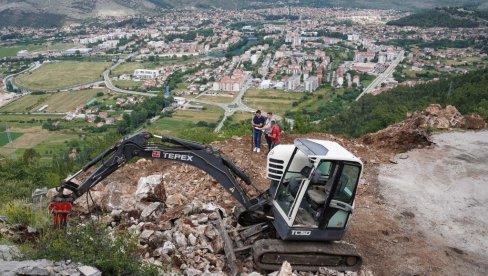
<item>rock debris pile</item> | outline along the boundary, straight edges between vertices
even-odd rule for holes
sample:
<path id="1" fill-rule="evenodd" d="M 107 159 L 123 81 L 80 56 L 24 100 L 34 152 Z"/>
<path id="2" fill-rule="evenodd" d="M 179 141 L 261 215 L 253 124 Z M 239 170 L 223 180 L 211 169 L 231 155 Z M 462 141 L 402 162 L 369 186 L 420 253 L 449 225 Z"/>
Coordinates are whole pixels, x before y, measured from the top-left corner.
<path id="1" fill-rule="evenodd" d="M 409 113 L 407 115 L 407 119 L 401 122 L 388 127 L 375 133 L 366 135 L 361 139 L 364 144 L 373 146 L 380 149 L 396 151 L 404 151 L 421 146 L 426 146 L 431 144 L 430 135 L 429 131 L 435 129 L 446 130 L 454 128 L 480 129 L 486 127 L 486 124 L 481 116 L 477 115 L 469 115 L 463 116 L 454 106 L 448 105 L 444 109 L 438 104 L 430 104 L 424 111 Z"/>

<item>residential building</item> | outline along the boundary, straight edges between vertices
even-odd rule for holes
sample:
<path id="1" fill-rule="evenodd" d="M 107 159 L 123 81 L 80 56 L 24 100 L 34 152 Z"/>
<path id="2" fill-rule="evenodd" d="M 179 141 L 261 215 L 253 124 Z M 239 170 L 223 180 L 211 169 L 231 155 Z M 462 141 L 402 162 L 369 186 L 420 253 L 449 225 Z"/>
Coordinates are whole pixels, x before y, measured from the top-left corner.
<path id="1" fill-rule="evenodd" d="M 290 77 L 286 80 L 285 81 L 285 88 L 288 90 L 296 90 L 299 85 L 300 85 L 300 75 L 296 74 Z"/>
<path id="2" fill-rule="evenodd" d="M 138 69 L 137 69 L 134 72 L 133 76 L 134 78 L 144 80 L 157 78 L 160 74 L 159 70 Z"/>
<path id="3" fill-rule="evenodd" d="M 305 90 L 311 93 L 315 91 L 318 87 L 319 83 L 318 82 L 318 78 L 315 76 L 311 76 L 304 81 L 305 86 Z"/>

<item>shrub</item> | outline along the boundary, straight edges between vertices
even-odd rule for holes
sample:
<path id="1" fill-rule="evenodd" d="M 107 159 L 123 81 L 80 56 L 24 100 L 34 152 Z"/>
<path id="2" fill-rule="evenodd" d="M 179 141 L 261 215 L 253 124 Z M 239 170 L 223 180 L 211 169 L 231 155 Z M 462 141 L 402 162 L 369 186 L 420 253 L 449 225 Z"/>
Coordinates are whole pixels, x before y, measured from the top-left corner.
<path id="1" fill-rule="evenodd" d="M 69 259 L 73 261 L 96 267 L 102 271 L 103 275 L 158 275 L 158 267 L 143 265 L 136 260 L 137 240 L 128 234 L 117 234 L 110 232 L 106 226 L 92 222 L 67 228 L 66 230 L 52 230 L 48 232 L 42 237 L 38 247 L 31 257 L 36 258 L 44 258 L 52 260 L 58 260 Z"/>
<path id="2" fill-rule="evenodd" d="M 48 213 L 47 208 L 40 209 L 38 210 L 34 210 L 31 205 L 22 200 L 13 200 L 3 205 L 0 211 L 0 213 L 6 216 L 9 223 L 14 224 L 20 224 L 26 226 L 30 226 L 35 228 L 42 229 L 47 228 L 50 222 Z"/>

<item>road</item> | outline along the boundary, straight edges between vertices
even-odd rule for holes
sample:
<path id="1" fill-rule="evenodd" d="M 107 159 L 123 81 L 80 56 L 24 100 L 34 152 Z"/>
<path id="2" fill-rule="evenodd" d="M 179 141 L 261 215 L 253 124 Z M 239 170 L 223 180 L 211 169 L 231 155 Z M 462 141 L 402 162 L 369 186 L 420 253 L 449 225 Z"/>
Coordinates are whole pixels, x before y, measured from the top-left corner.
<path id="1" fill-rule="evenodd" d="M 216 103 L 208 101 L 200 100 L 199 101 L 198 97 L 205 94 L 205 92 L 200 94 L 194 99 L 188 99 L 188 103 L 196 102 L 194 103 L 206 104 L 220 107 L 220 108 L 224 109 L 224 115 L 222 119 L 217 126 L 214 131 L 219 132 L 223 126 L 228 117 L 232 116 L 236 112 L 249 112 L 251 113 L 255 111 L 255 109 L 250 108 L 242 102 L 242 98 L 245 93 L 249 88 L 251 83 L 251 79 L 248 79 L 240 90 L 236 97 L 235 97 L 231 103 Z"/>
<path id="2" fill-rule="evenodd" d="M 128 90 L 118 88 L 113 85 L 110 78 L 110 72 L 121 64 L 125 62 L 125 60 L 130 58 L 136 55 L 138 53 L 136 52 L 129 55 L 128 55 L 126 59 L 119 59 L 119 61 L 110 67 L 110 68 L 103 72 L 103 76 L 106 87 L 108 89 L 115 92 L 120 93 L 136 95 L 151 97 L 154 97 L 158 95 L 151 93 L 140 92 Z"/>
<path id="3" fill-rule="evenodd" d="M 365 88 L 361 94 L 356 98 L 356 102 L 357 101 L 364 95 L 370 93 L 376 89 L 379 86 L 388 78 L 392 75 L 396 67 L 404 58 L 404 54 L 406 53 L 402 49 L 396 58 L 384 72 L 379 75 L 378 76 L 369 86 Z"/>
<path id="4" fill-rule="evenodd" d="M 13 79 L 13 77 L 24 73 L 29 71 L 33 71 L 37 69 L 42 66 L 42 63 L 36 62 L 35 62 L 28 68 L 20 72 L 13 74 L 7 76 L 4 80 L 4 85 L 6 86 L 9 81 L 10 81 L 14 89 L 15 89 L 19 88 L 14 84 Z"/>

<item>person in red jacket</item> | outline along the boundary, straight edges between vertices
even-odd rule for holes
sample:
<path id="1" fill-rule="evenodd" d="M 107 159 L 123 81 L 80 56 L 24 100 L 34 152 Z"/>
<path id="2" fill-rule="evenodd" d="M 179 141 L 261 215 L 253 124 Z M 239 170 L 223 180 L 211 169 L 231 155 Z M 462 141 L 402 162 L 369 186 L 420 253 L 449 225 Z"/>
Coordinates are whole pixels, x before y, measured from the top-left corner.
<path id="1" fill-rule="evenodd" d="M 276 145 L 280 144 L 280 129 L 275 120 L 273 118 L 271 121 L 271 132 L 269 135 L 271 139 L 272 142 L 271 149 L 275 147 Z"/>

